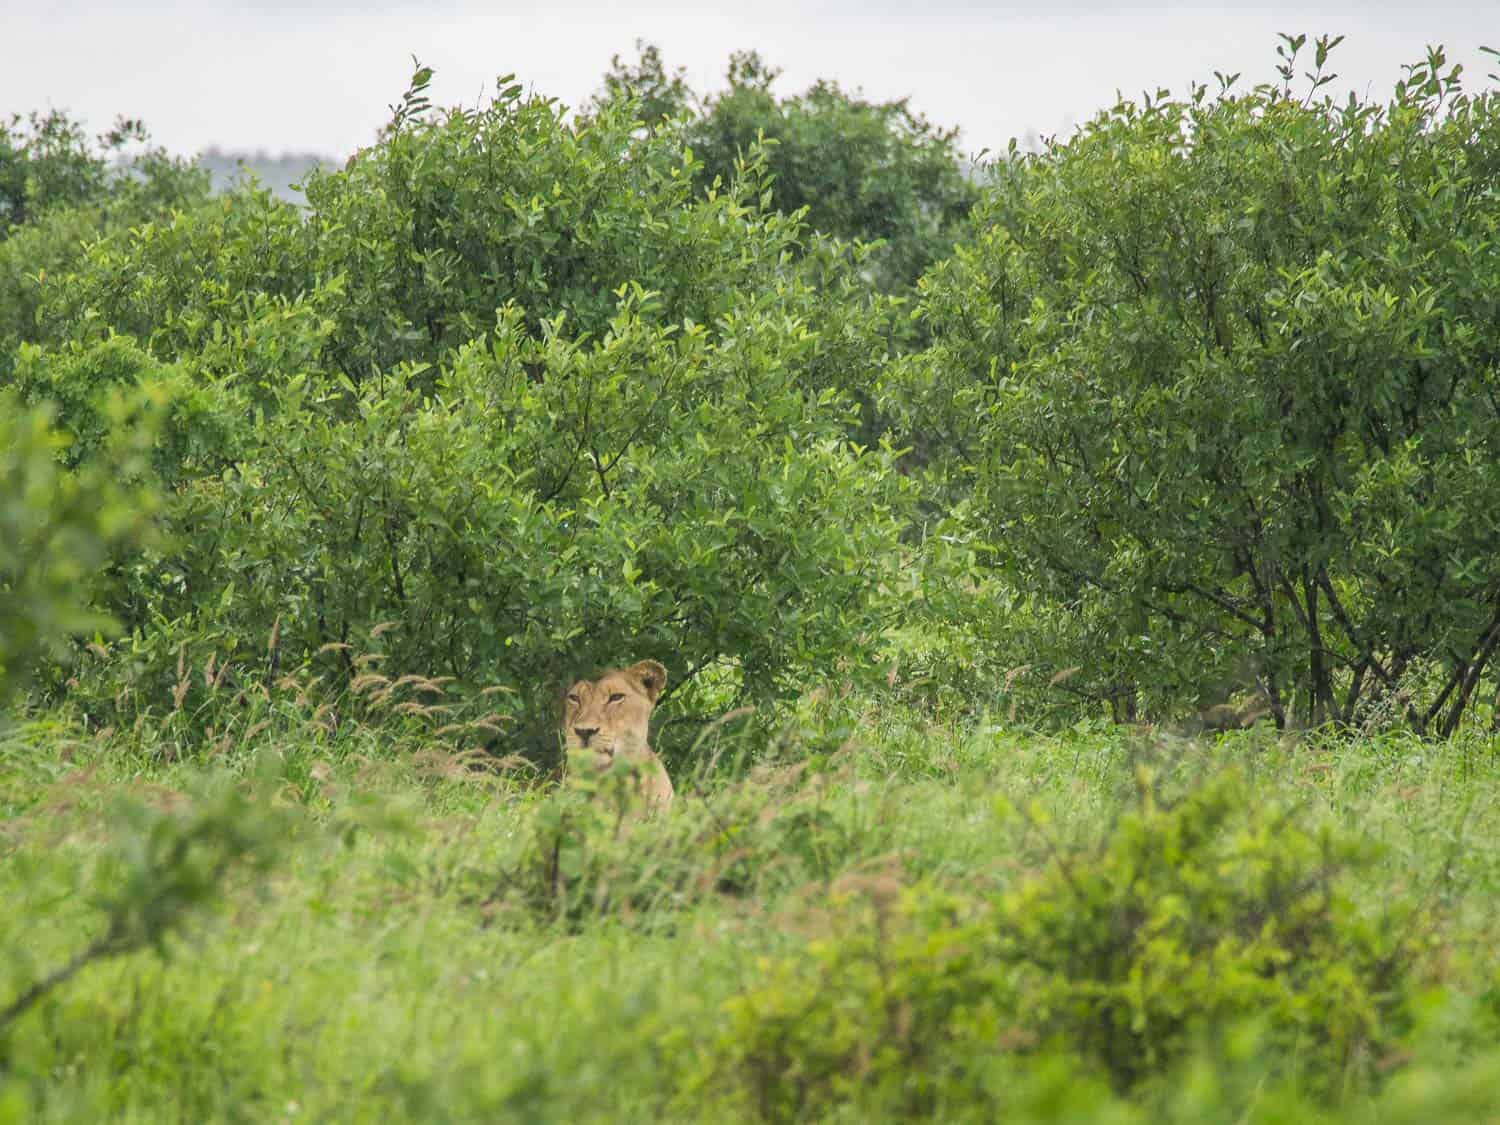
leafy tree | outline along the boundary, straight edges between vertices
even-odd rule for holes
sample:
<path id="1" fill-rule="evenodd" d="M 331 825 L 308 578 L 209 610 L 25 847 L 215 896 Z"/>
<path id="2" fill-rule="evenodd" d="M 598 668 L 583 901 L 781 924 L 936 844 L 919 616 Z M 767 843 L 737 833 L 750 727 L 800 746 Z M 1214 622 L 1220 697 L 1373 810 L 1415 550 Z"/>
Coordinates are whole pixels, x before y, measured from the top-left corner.
<path id="1" fill-rule="evenodd" d="M 107 155 L 144 136 L 139 121 L 122 120 L 101 141 L 101 152 L 90 142 L 82 126 L 62 112 L 54 110 L 44 114 L 33 113 L 24 119 L 19 113 L 0 123 L 0 238 L 47 208 L 93 201 L 106 193 L 110 175 Z"/>
<path id="2" fill-rule="evenodd" d="M 59 655 L 69 638 L 111 628 L 110 620 L 91 608 L 90 596 L 96 570 L 117 546 L 138 540 L 144 533 L 153 498 L 148 488 L 130 483 L 139 470 L 139 435 L 119 426 L 112 431 L 108 451 L 72 472 L 58 463 L 68 439 L 53 428 L 48 408 L 24 409 L 10 393 L 0 391 L 0 703 L 5 703 L 26 683 L 39 661 Z M 116 419 L 126 406 L 116 399 Z"/>
<path id="3" fill-rule="evenodd" d="M 127 157 L 128 147 L 148 141 L 141 122 L 123 119 L 96 141 L 91 141 L 80 123 L 58 110 L 0 121 L 0 385 L 6 381 L 19 343 L 40 341 L 48 335 L 40 314 L 46 282 L 70 271 L 82 258 L 83 247 L 108 231 L 128 229 L 177 208 L 193 207 L 208 197 L 208 174 L 153 147 Z"/>
<path id="4" fill-rule="evenodd" d="M 1417 730 L 1451 734 L 1494 676 L 1491 663 L 1500 638 L 1500 240 L 1500 209 L 1492 186 L 1500 166 L 1500 94 L 1468 95 L 1438 49 L 1409 70 L 1387 105 L 1321 96 L 1330 41 L 1318 41 L 1311 90 L 1299 100 L 1291 90 L 1301 37 L 1283 46 L 1282 82 L 1235 95 L 1227 78 L 1220 93 L 1122 103 L 1034 158 L 1012 153 L 978 215 L 981 234 L 925 280 L 922 310 L 935 342 L 892 383 L 891 407 L 937 460 L 951 499 L 973 502 L 966 515 L 989 560 L 1043 618 L 1028 640 L 1039 667 L 1070 676 L 1065 687 L 1132 714 L 1139 699 L 1158 712 L 1247 671 L 1278 722 L 1365 721 L 1391 709 Z"/>
<path id="5" fill-rule="evenodd" d="M 691 113 L 698 97 L 687 84 L 685 68 L 680 67 L 669 73 L 659 47 L 638 39 L 635 44 L 638 58 L 634 64 L 624 61 L 618 53 L 611 57 L 611 66 L 604 79 L 604 89 L 593 101 L 595 111 L 608 103 L 634 100 L 638 105 L 640 119 L 648 126 L 654 126 L 664 121 Z"/>
<path id="6" fill-rule="evenodd" d="M 262 194 L 241 194 L 100 240 L 77 272 L 49 287 L 43 316 L 54 338 L 22 355 L 16 378 L 28 395 L 65 403 L 63 422 L 86 442 L 96 426 L 82 389 L 165 379 L 174 393 L 155 468 L 172 490 L 165 518 L 174 546 L 123 567 L 109 606 L 131 625 L 126 661 L 100 665 L 76 693 L 91 709 L 148 709 L 171 697 L 180 655 L 215 656 L 233 692 L 262 684 L 268 643 L 283 667 L 310 666 L 337 688 L 359 681 L 363 654 L 382 659 L 380 675 L 453 676 L 451 705 L 496 708 L 478 687 L 497 686 L 517 746 L 555 745 L 549 683 L 627 653 L 661 658 L 686 694 L 709 667 L 743 699 L 772 700 L 797 686 L 796 670 L 864 665 L 891 608 L 883 588 L 908 491 L 886 450 L 851 445 L 857 404 L 840 388 L 884 353 L 885 322 L 845 262 L 816 239 L 798 256 L 799 221 L 763 206 L 761 171 L 752 161 L 727 189 L 698 191 L 695 160 L 670 133 L 637 134 L 634 115 L 618 105 L 581 124 L 505 82 L 492 105 L 437 114 L 426 105 L 422 67 L 379 142 L 340 171 L 311 179 L 305 217 Z"/>
<path id="7" fill-rule="evenodd" d="M 154 147 L 127 158 L 126 151 L 132 144 L 145 144 L 150 137 L 141 121 L 121 117 L 111 129 L 91 142 L 82 124 L 61 110 L 13 116 L 0 122 L 0 241 L 52 210 L 124 200 L 132 203 L 140 213 L 196 201 L 207 193 L 208 175 Z"/>
<path id="8" fill-rule="evenodd" d="M 284 307 L 312 285 L 312 270 L 296 208 L 259 191 L 222 196 L 196 207 L 168 212 L 136 225 L 112 228 L 89 246 L 75 269 L 51 278 L 38 292 L 37 341 L 50 346 L 98 344 L 125 334 L 159 361 L 170 362 L 186 356 L 223 357 L 228 349 L 244 347 L 239 334 L 274 302 Z M 251 358 L 248 375 L 263 371 L 266 365 Z"/>
<path id="9" fill-rule="evenodd" d="M 49 290 L 41 312 L 53 340 L 96 341 L 127 332 L 166 362 L 215 344 L 214 330 L 259 315 L 257 300 L 291 301 L 300 295 L 329 320 L 324 359 L 331 371 L 357 382 L 405 363 L 434 365 L 494 326 L 496 309 L 511 301 L 521 308 L 534 338 L 560 314 L 571 335 L 601 334 L 614 316 L 620 286 L 633 281 L 657 294 L 648 311 L 662 323 L 693 322 L 716 334 L 725 315 L 748 294 L 772 294 L 797 318 L 839 321 L 829 346 L 855 333 L 876 346 L 882 329 L 869 308 L 843 309 L 837 300 L 857 280 L 793 220 L 763 210 L 765 166 L 754 152 L 735 173 L 733 186 L 710 194 L 697 189 L 698 161 L 675 136 L 636 137 L 631 105 L 614 105 L 575 127 L 552 99 L 523 96 L 520 86 L 503 78 L 493 102 L 475 111 L 434 112 L 425 103 L 430 70 L 422 67 L 379 144 L 357 155 L 344 170 L 311 177 L 306 215 L 264 193 L 242 194 L 112 235 L 90 251 L 88 270 Z M 792 263 L 800 247 L 812 261 Z"/>
<path id="10" fill-rule="evenodd" d="M 879 290 L 904 292 L 929 264 L 949 253 L 979 192 L 964 171 L 957 130 L 942 130 L 911 109 L 907 101 L 874 102 L 822 80 L 801 95 L 780 99 L 771 90 L 780 73 L 752 50 L 731 55 L 725 91 L 698 100 L 688 88 L 681 70 L 668 74 L 657 47 L 638 43 L 639 61 L 632 67 L 616 56 L 596 108 L 635 98 L 641 120 L 653 125 L 665 118 L 681 119 L 684 139 L 700 162 L 695 174 L 701 188 L 733 180 L 738 163 L 762 143 L 774 204 L 787 213 L 806 209 L 806 221 L 813 229 L 841 239 L 883 243 L 863 265 Z"/>

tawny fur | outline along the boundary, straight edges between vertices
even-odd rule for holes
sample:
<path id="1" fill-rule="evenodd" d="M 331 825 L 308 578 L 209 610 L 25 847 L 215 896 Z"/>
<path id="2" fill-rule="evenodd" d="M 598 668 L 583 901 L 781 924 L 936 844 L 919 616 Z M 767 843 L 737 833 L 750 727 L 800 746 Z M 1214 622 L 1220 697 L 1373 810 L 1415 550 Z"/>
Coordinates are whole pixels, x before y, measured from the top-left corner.
<path id="1" fill-rule="evenodd" d="M 624 668 L 608 670 L 591 680 L 579 680 L 568 689 L 563 703 L 562 722 L 571 768 L 593 768 L 603 772 L 620 756 L 635 765 L 635 784 L 649 812 L 665 811 L 676 795 L 665 767 L 649 745 L 649 717 L 667 681 L 666 669 L 656 661 L 644 660 Z"/>

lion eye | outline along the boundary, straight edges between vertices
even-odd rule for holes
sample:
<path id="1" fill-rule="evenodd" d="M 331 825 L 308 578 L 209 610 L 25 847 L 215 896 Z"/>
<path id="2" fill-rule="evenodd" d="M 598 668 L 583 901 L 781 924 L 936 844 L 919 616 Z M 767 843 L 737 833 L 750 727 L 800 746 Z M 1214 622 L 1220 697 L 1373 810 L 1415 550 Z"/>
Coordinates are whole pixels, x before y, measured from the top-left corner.
<path id="1" fill-rule="evenodd" d="M 609 697 L 608 702 L 615 703 L 624 699 L 624 694 L 616 692 L 611 694 Z"/>
<path id="2" fill-rule="evenodd" d="M 569 694 L 567 697 L 568 702 L 576 705 L 580 703 L 580 697 L 576 694 Z"/>

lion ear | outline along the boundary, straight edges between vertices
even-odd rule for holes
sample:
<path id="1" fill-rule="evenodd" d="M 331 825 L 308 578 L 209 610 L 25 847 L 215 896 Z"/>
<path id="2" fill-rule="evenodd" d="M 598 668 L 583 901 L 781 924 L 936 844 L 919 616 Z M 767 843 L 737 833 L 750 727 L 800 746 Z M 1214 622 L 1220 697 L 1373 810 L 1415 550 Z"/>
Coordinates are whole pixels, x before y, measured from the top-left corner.
<path id="1" fill-rule="evenodd" d="M 627 668 L 626 673 L 638 682 L 650 701 L 655 704 L 667 682 L 667 673 L 664 665 L 652 660 L 643 660 Z"/>

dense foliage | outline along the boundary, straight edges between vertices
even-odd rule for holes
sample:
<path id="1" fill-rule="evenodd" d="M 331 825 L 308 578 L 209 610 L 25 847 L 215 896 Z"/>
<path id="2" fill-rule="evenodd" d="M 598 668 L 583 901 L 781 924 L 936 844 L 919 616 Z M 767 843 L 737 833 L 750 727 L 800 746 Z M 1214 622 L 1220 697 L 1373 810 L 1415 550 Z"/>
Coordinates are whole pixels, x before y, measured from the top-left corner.
<path id="1" fill-rule="evenodd" d="M 101 435 L 89 397 L 105 386 L 150 378 L 172 389 L 171 417 L 158 453 L 170 547 L 122 563 L 109 607 L 133 629 L 126 655 L 74 693 L 104 719 L 164 710 L 183 651 L 198 664 L 214 652 L 231 685 L 248 683 L 273 633 L 282 668 L 314 664 L 347 684 L 357 673 L 347 651 L 386 624 L 385 673 L 456 677 L 459 689 L 508 688 L 521 743 L 543 753 L 552 742 L 549 684 L 608 659 L 660 655 L 678 685 L 722 664 L 741 698 L 764 701 L 784 692 L 800 668 L 864 663 L 882 628 L 881 578 L 893 565 L 904 488 L 888 453 L 848 443 L 858 418 L 837 374 L 883 350 L 879 316 L 840 257 L 810 248 L 792 260 L 802 228 L 764 205 L 754 163 L 725 191 L 697 192 L 694 159 L 668 134 L 638 137 L 627 105 L 570 126 L 556 105 L 505 84 L 488 108 L 437 115 L 426 110 L 421 71 L 382 141 L 339 172 L 312 179 L 305 216 L 263 193 L 230 197 L 102 238 L 75 272 L 46 287 L 47 347 L 23 347 L 13 379 L 27 398 L 63 401 L 80 447 Z"/>
<path id="2" fill-rule="evenodd" d="M 907 101 L 875 102 L 823 80 L 800 95 L 780 98 L 771 90 L 781 72 L 752 51 L 731 55 L 724 91 L 700 96 L 688 87 L 680 70 L 669 74 L 658 47 L 638 43 L 639 58 L 633 65 L 615 57 L 598 105 L 636 98 L 642 120 L 654 125 L 664 119 L 680 121 L 683 138 L 699 162 L 695 176 L 701 187 L 730 182 L 743 157 L 761 144 L 773 201 L 782 211 L 802 211 L 810 228 L 843 239 L 880 243 L 862 269 L 880 290 L 904 293 L 928 266 L 947 255 L 967 230 L 966 220 L 979 194 L 954 130 L 942 130 L 911 109 Z"/>
<path id="3" fill-rule="evenodd" d="M 110 454 L 69 470 L 58 463 L 67 450 L 67 438 L 53 427 L 49 408 L 23 409 L 12 394 L 0 390 L 0 705 L 26 684 L 42 660 L 67 661 L 69 638 L 113 629 L 115 623 L 90 607 L 97 594 L 98 571 L 114 547 L 141 540 L 155 499 L 150 488 L 141 482 L 141 431 L 125 416 L 151 404 L 113 400 Z"/>
<path id="4" fill-rule="evenodd" d="M 1408 73 L 1388 105 L 1358 101 L 1292 95 L 1293 43 L 1279 85 L 1118 106 L 1047 152 L 1003 163 L 976 219 L 982 233 L 926 278 L 921 310 L 935 339 L 895 383 L 912 443 L 936 464 L 947 495 L 965 501 L 965 532 L 1043 618 L 1027 658 L 1050 671 L 1078 667 L 1068 689 L 1113 703 L 1117 717 L 1160 713 L 1231 683 L 1256 692 L 1278 723 L 1359 723 L 1396 713 L 1417 730 L 1450 735 L 1495 679 L 1490 663 L 1500 641 L 1500 357 L 1500 94 L 1466 95 L 1438 51 Z"/>
<path id="5" fill-rule="evenodd" d="M 1292 809 L 1251 808 L 1241 779 L 1225 773 L 1165 809 L 1144 777 L 1141 808 L 1125 814 L 1099 849 L 1055 850 L 1050 868 L 984 905 L 922 888 L 904 892 L 891 876 L 849 882 L 848 891 L 867 898 L 871 915 L 840 935 L 768 969 L 757 983 L 726 1004 L 729 1019 L 716 1047 L 725 1085 L 743 1087 L 748 1105 L 767 1120 L 803 1119 L 848 1101 L 899 1107 L 905 1115 L 949 1115 L 995 1104 L 994 1073 L 1028 1057 L 1059 1052 L 1124 1091 L 1168 1072 L 1189 1052 L 1240 1024 L 1253 1024 L 1263 1059 L 1296 1060 L 1310 1073 L 1341 1081 L 1394 1047 L 1406 1022 L 1410 944 L 1399 914 L 1366 920 L 1342 888 L 1349 873 L 1372 863 L 1368 847 L 1303 827 Z"/>
<path id="6" fill-rule="evenodd" d="M 136 130 L 93 144 L 60 114 L 0 130 L 0 735 L 0 1120 L 456 1120 L 1489 1121 L 1500 1084 L 1500 818 L 1494 762 L 1500 610 L 1500 93 L 1466 93 L 1436 50 L 1383 103 L 1324 99 L 1325 40 L 1304 94 L 1293 89 L 1303 40 L 1286 40 L 1279 84 L 1122 103 L 1038 154 L 1010 153 L 978 187 L 965 178 L 949 133 L 826 84 L 781 100 L 758 56 L 735 56 L 727 92 L 700 100 L 650 47 L 580 116 L 503 79 L 483 106 L 437 111 L 421 66 L 384 131 L 341 170 L 310 175 L 302 209 L 252 189 L 207 199 L 200 177 L 158 154 L 125 175 L 107 160 Z M 559 778 L 553 692 L 590 666 L 643 657 L 670 668 L 654 734 L 679 794 L 669 816 L 639 817 L 626 771 Z M 1213 741 L 1181 733 L 1250 723 Z"/>
<path id="7" fill-rule="evenodd" d="M 46 280 L 69 271 L 81 260 L 84 246 L 108 230 L 124 229 L 177 208 L 197 205 L 207 197 L 208 177 L 187 163 L 148 145 L 148 136 L 140 121 L 122 120 L 96 141 L 91 141 L 81 124 L 59 110 L 0 121 L 0 382 L 6 378 L 18 343 L 39 340 L 44 331 L 37 314 Z"/>

